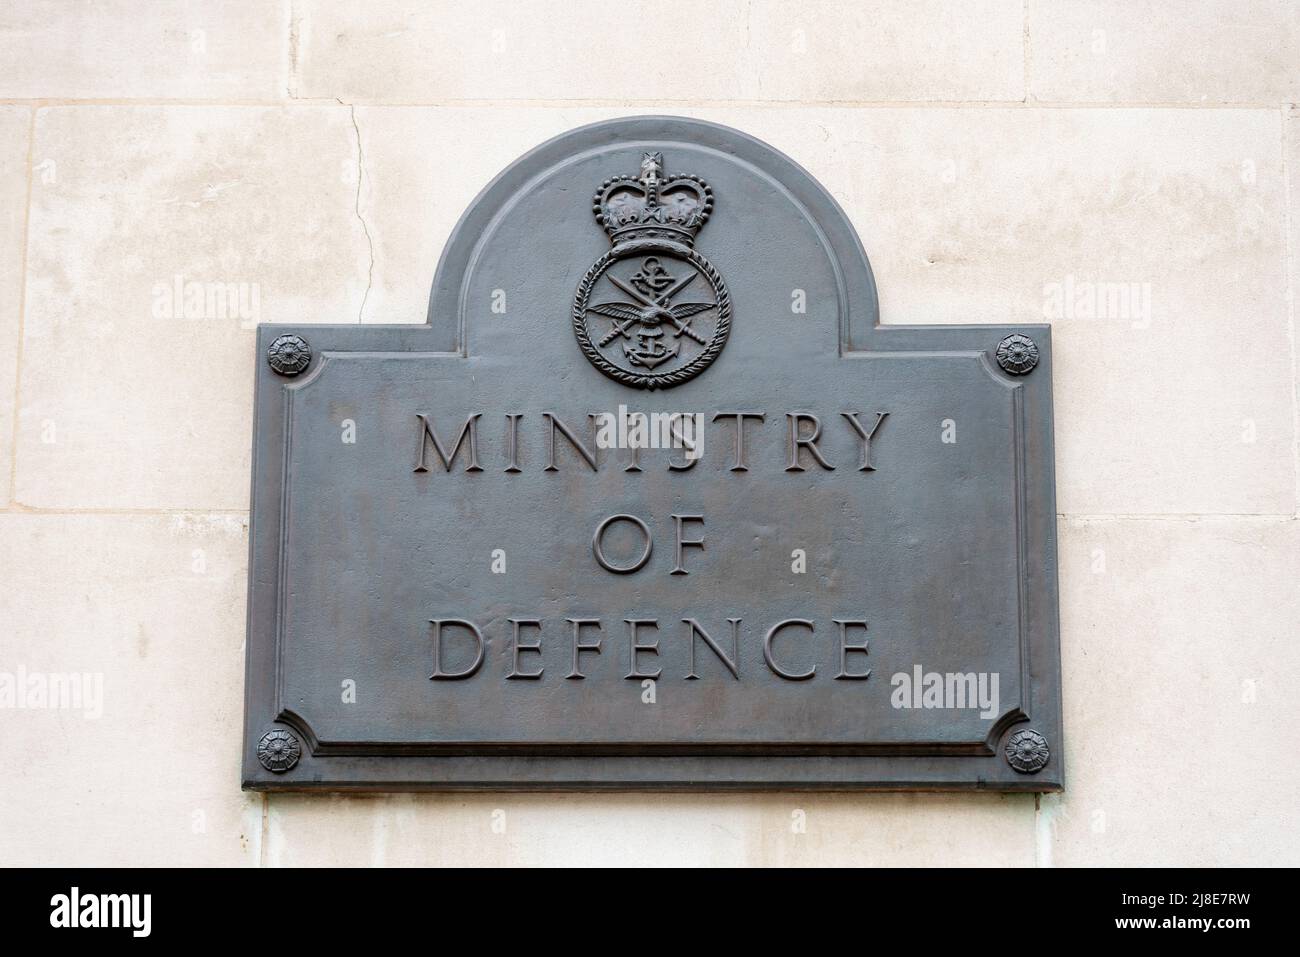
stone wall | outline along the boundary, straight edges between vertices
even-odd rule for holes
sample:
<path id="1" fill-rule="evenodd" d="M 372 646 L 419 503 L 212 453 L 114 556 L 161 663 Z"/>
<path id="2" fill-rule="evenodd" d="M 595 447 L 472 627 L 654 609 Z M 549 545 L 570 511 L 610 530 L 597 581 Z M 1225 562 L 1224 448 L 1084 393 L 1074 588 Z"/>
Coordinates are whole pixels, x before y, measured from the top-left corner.
<path id="1" fill-rule="evenodd" d="M 687 3 L 220 0 L 166 3 L 29 0 L 0 13 L 0 675 L 88 676 L 79 707 L 0 708 L 0 864 L 1046 864 L 1300 864 L 1297 821 L 1300 631 L 1295 295 L 1300 263 L 1300 4 L 1283 0 L 1027 0 Z M 875 268 L 886 323 L 1053 321 L 1067 776 L 1065 795 L 418 795 L 335 797 L 242 794 L 239 785 L 254 323 L 422 322 L 437 255 L 465 205 L 511 159 L 555 133 L 607 116 L 669 112 L 729 123 L 773 144 L 817 175 L 851 215 Z"/>

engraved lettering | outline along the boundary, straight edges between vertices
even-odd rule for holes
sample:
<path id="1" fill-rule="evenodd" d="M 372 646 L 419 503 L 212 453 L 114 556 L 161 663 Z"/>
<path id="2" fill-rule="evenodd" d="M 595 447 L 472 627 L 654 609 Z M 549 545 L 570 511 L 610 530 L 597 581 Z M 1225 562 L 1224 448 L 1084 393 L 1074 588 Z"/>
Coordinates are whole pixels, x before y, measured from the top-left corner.
<path id="1" fill-rule="evenodd" d="M 638 629 L 642 626 L 658 629 L 657 619 L 624 619 L 628 625 L 630 641 L 629 650 L 629 673 L 624 677 L 631 680 L 652 679 L 658 679 L 662 669 L 657 668 L 651 673 L 645 673 L 638 671 L 637 653 L 644 652 L 658 656 L 658 643 L 657 638 L 653 644 L 640 644 Z"/>
<path id="2" fill-rule="evenodd" d="M 508 424 L 506 440 L 506 447 L 508 463 L 504 471 L 508 473 L 517 473 L 521 472 L 518 459 L 518 420 L 522 417 L 522 413 L 505 413 Z"/>
<path id="3" fill-rule="evenodd" d="M 783 629 L 796 625 L 805 627 L 811 632 L 815 631 L 814 623 L 810 620 L 793 618 L 784 620 L 771 627 L 767 632 L 764 638 L 763 647 L 764 658 L 770 670 L 781 678 L 792 681 L 801 681 L 813 678 L 816 670 L 815 665 L 810 667 L 808 671 L 801 673 L 794 673 L 786 671 L 777 664 L 773 654 L 772 645 L 774 637 Z"/>
<path id="4" fill-rule="evenodd" d="M 861 441 L 861 460 L 860 471 L 874 471 L 875 467 L 870 464 L 870 442 L 887 416 L 887 412 L 876 413 L 875 420 L 869 429 L 865 428 L 857 418 L 860 413 L 854 412 L 842 412 L 841 414 L 849 423 Z"/>
<path id="5" fill-rule="evenodd" d="M 566 679 L 585 679 L 585 675 L 580 671 L 580 653 L 585 652 L 599 654 L 601 650 L 602 639 L 598 637 L 594 643 L 583 643 L 580 630 L 584 627 L 595 627 L 598 632 L 602 630 L 600 619 L 590 618 L 567 618 L 573 627 L 573 645 L 572 668 Z"/>
<path id="6" fill-rule="evenodd" d="M 506 675 L 507 679 L 538 679 L 542 676 L 544 669 L 540 667 L 534 672 L 520 672 L 519 667 L 519 657 L 521 652 L 528 652 L 541 655 L 541 639 L 540 635 L 541 621 L 537 619 L 523 619 L 509 618 L 513 627 L 512 662 L 511 671 Z M 524 626 L 537 628 L 539 632 L 536 642 L 529 644 L 522 644 L 520 632 Z"/>
<path id="7" fill-rule="evenodd" d="M 683 522 L 698 522 L 703 526 L 704 520 L 703 515 L 681 515 L 672 515 L 675 525 L 675 566 L 669 574 L 676 575 L 686 575 L 690 573 L 682 566 L 683 548 L 687 546 L 696 547 L 703 550 L 704 546 L 703 538 L 689 540 L 683 540 Z"/>
<path id="8" fill-rule="evenodd" d="M 847 627 L 852 626 L 862 627 L 863 631 L 867 630 L 867 621 L 858 619 L 832 619 L 838 626 L 840 641 L 840 672 L 834 677 L 841 680 L 864 680 L 870 676 L 871 670 L 860 673 L 849 673 L 847 661 L 849 651 L 867 655 L 869 643 L 865 637 L 861 644 L 849 644 L 847 637 Z"/>
<path id="9" fill-rule="evenodd" d="M 597 561 L 605 570 L 618 574 L 629 574 L 637 571 L 644 566 L 650 557 L 653 545 L 651 534 L 646 524 L 636 516 L 625 514 L 617 514 L 608 517 L 598 525 L 593 536 L 592 545 L 594 555 Z M 620 567 L 612 564 L 605 555 L 603 549 L 603 536 L 608 526 L 615 521 L 625 521 L 633 523 L 641 530 L 645 540 L 644 550 L 639 559 L 631 565 Z"/>
<path id="10" fill-rule="evenodd" d="M 428 471 L 425 461 L 426 450 L 431 442 L 446 471 L 450 473 L 452 462 L 468 435 L 469 445 L 469 463 L 466 468 L 465 472 L 474 472 L 483 471 L 477 460 L 477 420 L 481 417 L 481 413 L 471 414 L 466 420 L 449 455 L 438 437 L 433 425 L 424 414 L 416 413 L 421 425 L 417 462 L 414 473 L 422 473 Z"/>
<path id="11" fill-rule="evenodd" d="M 754 419 L 761 423 L 765 421 L 765 415 L 761 412 L 719 412 L 714 415 L 713 421 L 717 421 L 721 418 L 730 418 L 734 420 L 735 440 L 735 463 L 730 467 L 730 471 L 747 471 L 748 467 L 745 460 L 745 435 L 744 424 L 747 419 Z"/>
<path id="12" fill-rule="evenodd" d="M 548 464 L 543 471 L 559 471 L 555 465 L 556 431 L 560 432 L 594 472 L 598 470 L 597 453 L 595 447 L 589 447 L 561 420 L 549 413 L 543 413 L 543 417 L 547 420 L 549 436 L 548 447 Z M 589 415 L 588 419 L 594 419 L 595 415 Z"/>
<path id="13" fill-rule="evenodd" d="M 687 680 L 700 678 L 695 672 L 696 659 L 695 652 L 696 636 L 702 639 L 737 680 L 739 679 L 737 659 L 739 638 L 738 629 L 741 618 L 728 618 L 732 634 L 732 652 L 728 656 L 694 618 L 684 618 L 683 622 L 689 627 L 687 636 L 690 647 L 690 671 L 686 676 Z"/>
<path id="14" fill-rule="evenodd" d="M 461 619 L 431 619 L 433 643 L 434 673 L 430 676 L 430 680 L 458 680 L 472 677 L 479 669 L 483 663 L 485 655 L 485 643 L 483 634 L 474 623 Z M 477 649 L 475 659 L 468 668 L 458 672 L 444 671 L 442 667 L 442 628 L 450 625 L 469 630 L 476 643 Z"/>
<path id="15" fill-rule="evenodd" d="M 823 468 L 831 471 L 835 468 L 822 455 L 816 444 L 821 434 L 821 423 L 817 416 L 810 413 L 796 412 L 786 413 L 789 425 L 789 462 L 785 471 L 804 471 L 804 467 L 800 464 L 800 449 L 806 449 Z M 802 435 L 801 424 L 806 421 L 814 426 L 811 435 Z"/>

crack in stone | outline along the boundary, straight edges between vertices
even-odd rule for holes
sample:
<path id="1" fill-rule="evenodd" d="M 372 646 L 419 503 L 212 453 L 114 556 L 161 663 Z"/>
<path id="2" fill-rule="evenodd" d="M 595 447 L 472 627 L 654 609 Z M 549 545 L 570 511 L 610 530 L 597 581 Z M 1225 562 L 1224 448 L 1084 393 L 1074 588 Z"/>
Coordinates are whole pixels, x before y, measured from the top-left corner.
<path id="1" fill-rule="evenodd" d="M 288 74 L 286 78 L 286 94 L 289 99 L 296 99 L 298 91 L 298 77 L 300 53 L 301 14 L 295 9 L 296 5 L 291 1 L 289 13 L 288 62 Z"/>
<path id="2" fill-rule="evenodd" d="M 355 106 L 336 98 L 337 102 L 348 107 L 357 145 L 357 184 L 354 202 L 354 211 L 367 240 L 369 260 L 367 283 L 358 315 L 358 324 L 363 321 L 364 311 L 373 283 L 373 276 L 375 257 L 373 238 L 360 208 L 361 192 L 364 175 L 364 156 L 359 127 L 356 120 Z"/>

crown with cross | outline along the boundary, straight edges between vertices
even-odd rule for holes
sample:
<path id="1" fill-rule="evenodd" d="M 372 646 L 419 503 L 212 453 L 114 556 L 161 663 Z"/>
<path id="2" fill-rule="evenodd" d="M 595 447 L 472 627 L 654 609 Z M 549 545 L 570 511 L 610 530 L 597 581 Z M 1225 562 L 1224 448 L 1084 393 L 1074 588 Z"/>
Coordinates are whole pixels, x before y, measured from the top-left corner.
<path id="1" fill-rule="evenodd" d="M 697 233 L 709 217 L 713 206 L 712 190 L 701 178 L 690 175 L 664 176 L 662 153 L 644 153 L 639 174 L 614 177 L 605 181 L 594 195 L 593 208 L 598 223 L 606 230 L 615 246 L 636 240 L 668 240 L 691 246 Z"/>

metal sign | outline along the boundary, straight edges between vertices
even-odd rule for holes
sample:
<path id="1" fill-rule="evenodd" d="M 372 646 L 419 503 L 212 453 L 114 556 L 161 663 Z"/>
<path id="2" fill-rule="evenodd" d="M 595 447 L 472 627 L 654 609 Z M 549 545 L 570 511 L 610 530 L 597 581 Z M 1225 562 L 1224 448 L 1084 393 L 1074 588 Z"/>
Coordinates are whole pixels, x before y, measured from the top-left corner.
<path id="1" fill-rule="evenodd" d="M 880 326 L 871 268 L 851 224 L 826 191 L 787 157 L 734 129 L 682 118 L 642 117 L 605 122 L 563 134 L 519 159 L 482 192 L 454 232 L 435 275 L 427 324 L 260 326 L 255 423 L 244 786 L 255 789 L 660 788 L 867 788 L 1057 790 L 1062 780 L 1049 327 L 1040 325 Z"/>

